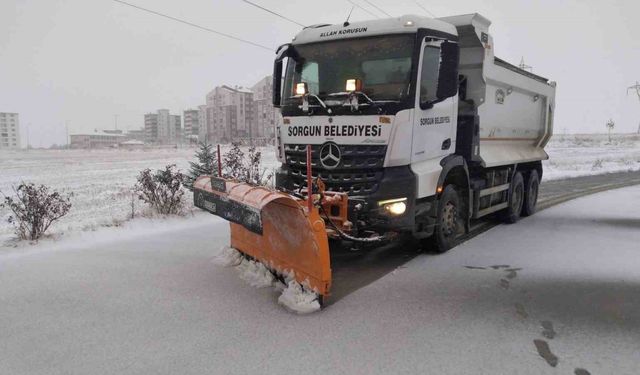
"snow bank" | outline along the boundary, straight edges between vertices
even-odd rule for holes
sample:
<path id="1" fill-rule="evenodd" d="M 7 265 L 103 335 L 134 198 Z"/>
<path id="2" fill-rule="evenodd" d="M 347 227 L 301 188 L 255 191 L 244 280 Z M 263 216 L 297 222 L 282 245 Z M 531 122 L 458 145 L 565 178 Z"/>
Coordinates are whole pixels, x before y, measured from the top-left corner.
<path id="1" fill-rule="evenodd" d="M 229 246 L 225 246 L 221 248 L 219 253 L 213 258 L 212 262 L 219 266 L 225 267 L 238 266 L 242 262 L 243 258 L 241 254 L 237 250 Z"/>
<path id="2" fill-rule="evenodd" d="M 73 231 L 66 233 L 54 233 L 46 236 L 37 241 L 8 241 L 4 243 L 0 242 L 0 256 L 21 257 L 43 252 L 52 252 L 73 250 L 86 248 L 95 249 L 110 243 L 120 243 L 141 238 L 145 238 L 149 244 L 158 237 L 170 235 L 174 236 L 192 230 L 215 232 L 222 231 L 228 227 L 228 223 L 222 219 L 213 216 L 205 212 L 196 212 L 192 215 L 188 215 L 187 218 L 170 216 L 162 219 L 139 217 L 124 223 L 118 227 L 103 227 L 88 231 Z"/>
<path id="3" fill-rule="evenodd" d="M 243 258 L 240 264 L 236 268 L 239 274 L 240 278 L 247 282 L 250 285 L 257 288 L 261 288 L 273 286 L 275 279 L 271 271 L 266 268 L 262 263 L 251 260 L 248 260 Z"/>
<path id="4" fill-rule="evenodd" d="M 213 263 L 219 266 L 226 267 L 234 267 L 238 273 L 239 277 L 253 287 L 260 288 L 272 287 L 281 294 L 278 299 L 279 304 L 283 305 L 289 311 L 300 314 L 307 314 L 320 310 L 320 306 L 317 294 L 305 288 L 294 280 L 293 273 L 285 275 L 286 285 L 278 281 L 272 272 L 263 263 L 247 259 L 237 250 L 228 246 L 223 246 L 220 251 L 213 259 Z"/>
<path id="5" fill-rule="evenodd" d="M 278 302 L 290 311 L 300 314 L 308 314 L 320 310 L 321 307 L 319 303 L 317 294 L 302 287 L 299 283 L 292 279 L 287 282 L 287 286 L 278 299 Z"/>
<path id="6" fill-rule="evenodd" d="M 212 262 L 218 266 L 227 267 L 234 267 L 238 273 L 240 278 L 245 281 L 250 285 L 257 288 L 269 287 L 274 285 L 275 279 L 273 275 L 269 269 L 265 267 L 262 263 L 247 259 L 237 250 L 229 246 L 223 246 L 217 255 L 213 258 Z"/>

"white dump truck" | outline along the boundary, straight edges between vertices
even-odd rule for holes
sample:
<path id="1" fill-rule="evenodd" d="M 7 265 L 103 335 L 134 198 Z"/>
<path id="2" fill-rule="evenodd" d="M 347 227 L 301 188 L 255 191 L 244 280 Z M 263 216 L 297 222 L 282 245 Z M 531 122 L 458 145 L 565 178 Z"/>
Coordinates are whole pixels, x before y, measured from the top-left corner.
<path id="1" fill-rule="evenodd" d="M 441 252 L 451 249 L 470 226 L 470 221 L 494 213 L 510 223 L 535 212 L 543 159 L 548 158 L 543 149 L 552 133 L 555 84 L 494 57 L 493 41 L 488 29 L 490 22 L 478 14 L 433 19 L 415 16 L 336 25 L 318 25 L 305 28 L 289 43 L 280 47 L 274 64 L 273 104 L 281 109 L 282 121 L 276 125 L 278 159 L 283 163 L 276 174 L 276 189 L 243 182 L 224 175 L 219 163 L 217 176 L 200 176 L 194 183 L 194 205 L 230 221 L 230 247 L 244 256 L 263 264 L 268 270 L 290 283 L 296 282 L 305 290 L 316 295 L 320 305 L 330 294 L 332 282 L 331 255 L 333 246 L 348 241 L 354 244 L 378 244 L 408 233 L 432 249 Z"/>
<path id="2" fill-rule="evenodd" d="M 539 185 L 543 173 L 541 161 L 548 158 L 544 148 L 552 134 L 556 83 L 494 57 L 494 41 L 489 31 L 490 21 L 477 13 L 434 19 L 412 15 L 395 18 L 333 25 L 323 24 L 307 27 L 278 49 L 274 67 L 273 98 L 282 115 L 282 121 L 276 125 L 278 159 L 282 164 L 276 174 L 276 187 L 288 191 L 302 190 L 307 183 L 306 146 L 311 145 L 312 176 L 324 183 L 326 190 L 348 193 L 348 217 L 353 226 L 353 234 L 364 237 L 393 232 L 411 233 L 415 238 L 428 240 L 440 253 L 452 247 L 469 226 L 470 220 L 493 214 L 510 223 L 535 212 Z"/>

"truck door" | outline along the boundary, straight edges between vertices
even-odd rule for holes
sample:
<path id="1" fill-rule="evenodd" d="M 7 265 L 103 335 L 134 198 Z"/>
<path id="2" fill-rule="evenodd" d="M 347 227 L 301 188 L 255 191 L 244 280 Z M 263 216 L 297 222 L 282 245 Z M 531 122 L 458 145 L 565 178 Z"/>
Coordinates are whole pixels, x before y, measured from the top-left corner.
<path id="1" fill-rule="evenodd" d="M 435 159 L 439 160 L 455 151 L 455 128 L 456 124 L 455 113 L 455 104 L 457 100 L 457 96 L 438 102 L 436 96 L 441 58 L 441 48 L 442 40 L 432 40 L 427 37 L 422 44 L 417 80 L 417 91 L 415 107 L 412 152 L 412 163 Z"/>

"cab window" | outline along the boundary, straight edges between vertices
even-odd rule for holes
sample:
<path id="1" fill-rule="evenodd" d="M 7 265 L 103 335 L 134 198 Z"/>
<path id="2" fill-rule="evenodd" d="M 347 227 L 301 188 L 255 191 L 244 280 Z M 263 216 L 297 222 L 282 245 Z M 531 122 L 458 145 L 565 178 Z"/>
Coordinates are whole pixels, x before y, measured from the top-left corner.
<path id="1" fill-rule="evenodd" d="M 423 53 L 420 83 L 420 102 L 421 106 L 437 100 L 437 87 L 440 62 L 440 48 L 432 46 L 425 46 Z"/>

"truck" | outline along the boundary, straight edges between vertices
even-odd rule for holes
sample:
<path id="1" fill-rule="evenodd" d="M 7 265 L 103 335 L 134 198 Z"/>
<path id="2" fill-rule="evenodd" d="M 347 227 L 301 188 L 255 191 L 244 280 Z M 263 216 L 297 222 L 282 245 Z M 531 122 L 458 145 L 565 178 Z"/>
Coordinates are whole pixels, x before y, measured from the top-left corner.
<path id="1" fill-rule="evenodd" d="M 311 143 L 314 177 L 320 177 L 329 190 L 346 192 L 349 196 L 352 222 L 356 231 L 409 232 L 418 239 L 432 238 L 436 251 L 450 250 L 470 221 L 497 212 L 509 223 L 534 213 L 542 171 L 541 160 L 549 158 L 543 149 L 552 134 L 555 91 L 555 83 L 494 57 L 494 42 L 489 30 L 490 21 L 477 13 L 436 19 L 413 16 L 338 25 L 318 25 L 307 27 L 279 50 L 274 69 L 273 96 L 275 106 L 280 108 L 283 119 L 277 126 L 277 156 L 282 165 L 276 175 L 276 186 L 295 190 L 305 182 L 304 147 Z"/>
<path id="2" fill-rule="evenodd" d="M 489 20 L 477 13 L 434 19 L 415 15 L 334 25 L 320 24 L 306 27 L 289 42 L 277 48 L 273 71 L 273 104 L 282 115 L 276 126 L 276 154 L 281 165 L 276 172 L 275 190 L 230 180 L 220 176 L 203 176 L 195 182 L 195 205 L 231 221 L 231 246 L 250 258 L 259 260 L 275 273 L 294 275 L 293 279 L 318 294 L 320 300 L 329 294 L 331 279 L 329 238 L 368 244 L 391 240 L 401 234 L 412 236 L 428 248 L 441 253 L 451 249 L 469 229 L 473 220 L 492 215 L 510 224 L 535 213 L 540 181 L 543 175 L 542 160 L 549 158 L 543 149 L 552 135 L 556 83 L 495 57 Z"/>

